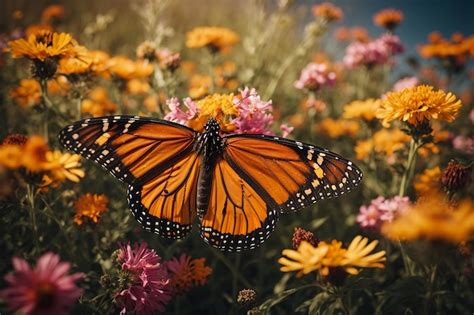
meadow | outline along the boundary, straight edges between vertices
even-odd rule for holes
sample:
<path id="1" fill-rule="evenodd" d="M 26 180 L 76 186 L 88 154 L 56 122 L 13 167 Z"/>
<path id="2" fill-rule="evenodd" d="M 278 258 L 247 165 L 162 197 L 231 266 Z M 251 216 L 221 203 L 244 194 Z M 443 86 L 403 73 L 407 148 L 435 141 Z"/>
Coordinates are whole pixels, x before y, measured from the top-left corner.
<path id="1" fill-rule="evenodd" d="M 474 160 L 474 67 L 474 34 L 442 34 L 435 26 L 416 47 L 408 47 L 396 29 L 405 22 L 405 13 L 395 7 L 369 13 L 378 32 L 345 23 L 347 12 L 331 2 L 245 0 L 239 1 L 139 0 L 129 1 L 34 2 L 5 1 L 0 28 L 0 204 L 1 213 L 0 314 L 434 314 L 472 314 L 474 310 L 474 199 L 472 179 Z M 293 213 L 282 213 L 274 231 L 260 247 L 240 252 L 219 250 L 202 241 L 196 221 L 191 234 L 181 239 L 168 239 L 145 230 L 130 212 L 126 186 L 95 163 L 67 149 L 58 135 L 63 128 L 85 118 L 128 115 L 164 119 L 202 132 L 211 117 L 219 123 L 222 134 L 259 134 L 302 141 L 335 152 L 354 164 L 344 164 L 346 172 L 361 169 L 363 181 L 346 194 L 333 193 L 346 184 L 343 172 L 330 174 L 326 168 L 312 177 L 335 185 L 324 187 L 313 181 L 311 185 L 329 197 Z M 122 157 L 123 167 L 137 175 L 129 154 Z M 69 141 L 87 142 L 87 133 L 73 133 Z M 292 172 L 283 168 L 272 174 L 276 182 Z M 104 133 L 114 122 L 103 118 Z M 317 163 L 322 167 L 328 157 L 323 153 Z M 271 182 L 261 187 L 273 195 Z M 141 122 L 132 120 L 124 128 Z"/>

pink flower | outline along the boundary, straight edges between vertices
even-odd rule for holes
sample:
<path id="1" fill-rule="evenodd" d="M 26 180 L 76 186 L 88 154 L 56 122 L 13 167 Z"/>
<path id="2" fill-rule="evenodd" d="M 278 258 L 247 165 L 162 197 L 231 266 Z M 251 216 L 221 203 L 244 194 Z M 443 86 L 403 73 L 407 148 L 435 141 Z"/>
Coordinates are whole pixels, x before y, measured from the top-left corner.
<path id="1" fill-rule="evenodd" d="M 284 137 L 285 138 L 289 136 L 294 129 L 294 127 L 286 124 L 282 124 L 280 125 L 280 129 L 282 132 L 282 137 Z"/>
<path id="2" fill-rule="evenodd" d="M 372 200 L 370 204 L 362 206 L 356 220 L 362 228 L 378 231 L 380 227 L 383 222 L 391 222 L 396 216 L 407 208 L 410 204 L 408 197 L 404 197 L 396 196 L 390 199 L 386 199 L 380 196 L 373 200 Z"/>
<path id="3" fill-rule="evenodd" d="M 404 48 L 398 36 L 386 34 L 368 43 L 356 42 L 352 43 L 346 48 L 346 52 L 343 60 L 347 67 L 352 68 L 362 65 L 370 66 L 380 64 L 385 64 L 391 62 L 391 57 L 404 51 Z"/>
<path id="4" fill-rule="evenodd" d="M 235 97 L 234 101 L 238 112 L 237 118 L 233 119 L 232 123 L 236 126 L 235 133 L 264 134 L 271 135 L 274 133 L 270 130 L 270 126 L 273 122 L 273 118 L 272 111 L 273 109 L 271 101 L 262 101 L 259 95 L 254 88 L 250 89 L 247 87 L 241 91 L 241 99 Z"/>
<path id="5" fill-rule="evenodd" d="M 336 77 L 335 72 L 329 71 L 326 64 L 316 63 L 309 63 L 302 71 L 299 80 L 295 81 L 294 86 L 298 89 L 302 89 L 317 90 L 324 86 L 330 86 L 334 85 Z"/>
<path id="6" fill-rule="evenodd" d="M 419 80 L 417 77 L 411 76 L 413 77 L 406 77 L 399 80 L 395 83 L 393 87 L 393 91 L 397 92 L 403 90 L 407 88 L 413 87 L 419 84 Z"/>
<path id="7" fill-rule="evenodd" d="M 166 267 L 160 261 L 160 257 L 156 254 L 154 250 L 148 248 L 146 243 L 134 244 L 133 249 L 129 244 L 125 245 L 121 245 L 117 259 L 121 264 L 122 271 L 129 274 L 130 278 L 130 282 L 127 288 L 117 293 L 115 299 L 118 305 L 122 308 L 121 314 L 129 313 L 142 314 L 153 314 L 158 311 L 163 313 L 165 306 L 171 298 L 168 286 L 170 280 L 168 274 Z"/>
<path id="8" fill-rule="evenodd" d="M 454 148 L 465 153 L 470 155 L 474 155 L 474 137 L 468 137 L 460 135 L 458 135 L 452 140 L 452 144 Z"/>
<path id="9" fill-rule="evenodd" d="M 196 103 L 189 98 L 185 98 L 183 101 L 183 105 L 186 107 L 186 111 L 181 110 L 181 105 L 178 98 L 174 97 L 167 100 L 166 103 L 171 112 L 165 115 L 164 119 L 170 121 L 179 123 L 187 126 L 188 121 L 196 117 L 198 109 Z"/>
<path id="10" fill-rule="evenodd" d="M 49 252 L 40 257 L 34 269 L 23 259 L 16 257 L 13 258 L 14 273 L 5 276 L 5 280 L 10 286 L 0 292 L 0 297 L 6 301 L 9 310 L 13 311 L 17 311 L 21 314 L 67 314 L 66 308 L 74 303 L 82 293 L 82 290 L 76 286 L 75 282 L 84 276 L 80 273 L 68 274 L 71 266 L 69 262 L 60 262 L 59 256 L 53 253 Z"/>

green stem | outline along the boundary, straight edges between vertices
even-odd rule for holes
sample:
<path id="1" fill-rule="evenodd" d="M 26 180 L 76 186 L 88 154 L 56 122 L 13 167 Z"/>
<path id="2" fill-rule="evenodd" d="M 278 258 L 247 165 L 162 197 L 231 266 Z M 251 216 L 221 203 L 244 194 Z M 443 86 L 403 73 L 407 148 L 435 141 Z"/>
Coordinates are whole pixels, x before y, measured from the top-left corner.
<path id="1" fill-rule="evenodd" d="M 28 203 L 29 213 L 31 224 L 31 228 L 33 232 L 33 237 L 35 244 L 35 250 L 38 254 L 40 250 L 39 245 L 37 225 L 36 219 L 35 198 L 34 188 L 31 185 L 27 184 L 27 197 Z"/>
<path id="2" fill-rule="evenodd" d="M 403 175 L 401 180 L 399 192 L 399 196 L 404 196 L 406 193 L 407 185 L 409 181 L 409 179 L 413 176 L 414 172 L 414 166 L 416 159 L 416 154 L 419 147 L 417 141 L 411 138 L 407 164 Z"/>
<path id="3" fill-rule="evenodd" d="M 47 80 L 43 79 L 39 79 L 41 94 L 41 101 L 44 108 L 43 125 L 43 134 L 46 142 L 49 142 L 49 126 L 48 128 L 49 120 L 49 112 L 53 105 L 51 101 L 48 96 Z"/>
<path id="4" fill-rule="evenodd" d="M 225 264 L 228 269 L 232 272 L 234 279 L 239 278 L 236 280 L 238 280 L 246 287 L 251 288 L 252 286 L 245 278 L 241 276 L 238 269 L 236 269 L 234 265 L 228 261 L 228 260 L 222 253 L 217 250 L 212 250 L 212 253 L 220 260 Z"/>
<path id="5" fill-rule="evenodd" d="M 437 274 L 437 265 L 434 265 L 431 269 L 429 282 L 428 289 L 424 305 L 424 314 L 430 314 L 430 302 L 433 296 L 433 289 L 435 281 Z"/>

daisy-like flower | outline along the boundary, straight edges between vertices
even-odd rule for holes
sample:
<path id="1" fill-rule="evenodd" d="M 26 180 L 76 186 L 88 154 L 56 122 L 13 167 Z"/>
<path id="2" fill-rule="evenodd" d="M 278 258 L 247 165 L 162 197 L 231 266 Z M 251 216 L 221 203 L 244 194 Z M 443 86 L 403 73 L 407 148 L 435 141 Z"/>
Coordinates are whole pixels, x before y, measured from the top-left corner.
<path id="1" fill-rule="evenodd" d="M 420 174 L 415 177 L 413 185 L 415 190 L 419 195 L 427 193 L 434 190 L 440 189 L 442 172 L 439 166 L 434 167 L 425 170 Z"/>
<path id="2" fill-rule="evenodd" d="M 235 131 L 236 127 L 231 120 L 237 113 L 237 109 L 234 103 L 234 94 L 212 94 L 197 102 L 198 113 L 197 117 L 189 121 L 189 126 L 195 130 L 202 130 L 207 121 L 211 118 L 215 119 L 219 122 L 222 131 L 227 132 Z"/>
<path id="3" fill-rule="evenodd" d="M 60 182 L 66 179 L 73 182 L 79 182 L 81 178 L 85 177 L 85 172 L 80 166 L 80 155 L 68 153 L 62 153 L 57 150 L 53 151 L 48 151 L 46 154 L 47 167 L 50 172 L 53 179 Z"/>
<path id="4" fill-rule="evenodd" d="M 390 31 L 393 31 L 403 20 L 404 16 L 402 12 L 398 10 L 394 9 L 383 9 L 385 10 L 380 11 L 375 14 L 373 18 L 374 24 L 384 28 Z"/>
<path id="5" fill-rule="evenodd" d="M 47 155 L 49 151 L 49 147 L 43 137 L 39 136 L 30 136 L 23 149 L 22 164 L 26 169 L 32 172 L 37 172 L 46 171 L 50 169 L 50 164 Z"/>
<path id="6" fill-rule="evenodd" d="M 25 57 L 33 60 L 37 59 L 43 61 L 47 58 L 66 57 L 73 57 L 76 53 L 76 43 L 70 34 L 64 33 L 55 33 L 46 31 L 44 32 L 40 32 L 29 36 L 27 40 L 23 39 L 20 39 L 10 42 L 11 51 L 13 58 Z"/>
<path id="7" fill-rule="evenodd" d="M 384 156 L 389 164 L 393 164 L 396 160 L 395 153 L 406 148 L 406 143 L 412 138 L 402 131 L 398 129 L 383 129 L 378 131 L 373 135 L 371 139 L 365 140 L 358 140 L 355 147 L 356 157 L 359 160 L 363 160 L 369 157 L 369 156 L 373 150 L 378 156 Z"/>
<path id="8" fill-rule="evenodd" d="M 68 314 L 67 308 L 74 304 L 83 291 L 77 287 L 76 282 L 84 276 L 80 273 L 69 274 L 71 266 L 69 262 L 61 262 L 59 256 L 53 253 L 49 252 L 40 257 L 34 269 L 24 260 L 17 257 L 13 258 L 13 262 L 14 272 L 4 277 L 9 286 L 0 291 L 0 296 L 7 304 L 8 310 L 22 314 Z"/>
<path id="9" fill-rule="evenodd" d="M 360 125 L 357 122 L 348 120 L 340 119 L 324 118 L 316 127 L 317 131 L 327 135 L 331 138 L 338 138 L 344 136 L 355 137 L 360 129 Z"/>
<path id="10" fill-rule="evenodd" d="M 134 61 L 126 57 L 122 56 L 116 56 L 107 60 L 107 69 L 109 73 L 120 79 L 125 80 L 130 80 L 136 78 L 145 79 L 152 75 L 154 71 L 154 65 L 146 60 L 138 60 Z"/>
<path id="11" fill-rule="evenodd" d="M 112 114 L 116 111 L 118 106 L 109 99 L 107 91 L 105 88 L 98 86 L 93 89 L 89 94 L 87 98 L 82 101 L 81 109 L 82 113 L 87 113 L 93 116 L 93 117 L 97 117 L 104 116 L 108 114 Z"/>
<path id="12" fill-rule="evenodd" d="M 239 38 L 238 34 L 231 30 L 227 28 L 221 27 L 197 27 L 186 33 L 186 46 L 189 48 L 196 48 L 209 47 L 213 51 L 217 52 L 230 47 L 234 45 L 239 42 Z"/>
<path id="13" fill-rule="evenodd" d="M 108 203 L 108 199 L 106 195 L 100 194 L 95 194 L 87 193 L 82 195 L 79 199 L 75 201 L 74 206 L 76 213 L 74 218 L 74 222 L 78 225 L 82 225 L 84 222 L 84 218 L 89 218 L 92 222 L 97 223 L 101 215 L 109 209 L 107 207 Z"/>
<path id="14" fill-rule="evenodd" d="M 323 63 L 310 63 L 303 69 L 298 80 L 294 84 L 295 87 L 299 89 L 306 89 L 316 91 L 325 86 L 333 86 L 335 82 L 336 78 L 335 72 L 329 71 L 327 65 Z"/>
<path id="15" fill-rule="evenodd" d="M 189 291 L 193 286 L 204 285 L 207 281 L 208 276 L 212 273 L 212 268 L 205 266 L 205 258 L 192 259 L 191 257 L 183 253 L 178 259 L 174 257 L 165 264 L 171 277 L 170 288 L 174 294 L 180 294 Z"/>
<path id="16" fill-rule="evenodd" d="M 312 11 L 314 16 L 323 18 L 330 22 L 333 21 L 337 21 L 343 18 L 343 11 L 338 7 L 333 4 L 328 2 L 324 2 L 324 3 L 319 4 L 312 7 Z"/>
<path id="17" fill-rule="evenodd" d="M 423 196 L 412 206 L 406 209 L 406 211 L 391 223 L 385 223 L 382 228 L 382 233 L 392 239 L 406 240 L 406 241 L 419 239 L 440 240 L 457 243 L 469 240 L 473 236 L 474 230 L 474 203 L 470 200 L 463 200 L 456 205 L 449 204 L 446 200 L 443 194 L 435 190 L 431 190 L 428 194 Z"/>
<path id="18" fill-rule="evenodd" d="M 391 121 L 398 120 L 403 121 L 415 126 L 427 121 L 435 120 L 444 120 L 450 122 L 454 120 L 457 115 L 462 104 L 453 94 L 445 92 L 441 90 L 435 91 L 433 87 L 425 85 L 420 85 L 397 92 L 391 92 L 386 94 L 386 98 L 382 103 L 377 113 L 377 117 L 383 120 L 384 126 L 389 126 Z"/>
<path id="19" fill-rule="evenodd" d="M 379 241 L 373 241 L 368 244 L 368 239 L 360 236 L 356 236 L 347 249 L 342 246 L 342 242 L 335 240 L 331 242 L 319 242 L 316 247 L 303 240 L 297 250 L 287 249 L 283 250 L 282 254 L 283 256 L 277 261 L 283 266 L 279 269 L 284 272 L 288 272 L 297 271 L 297 276 L 301 276 L 316 271 L 323 277 L 329 277 L 332 272 L 341 269 L 347 273 L 354 275 L 359 273 L 359 268 L 383 268 L 385 259 L 385 251 L 381 251 L 376 253 L 372 253 Z"/>
<path id="20" fill-rule="evenodd" d="M 380 99 L 374 99 L 370 98 L 365 100 L 357 100 L 350 103 L 344 106 L 344 112 L 342 117 L 345 119 L 361 119 L 367 121 L 373 121 L 376 117 L 376 112 L 380 105 Z"/>
<path id="21" fill-rule="evenodd" d="M 148 314 L 152 314 L 158 312 L 164 312 L 166 304 L 171 300 L 171 294 L 169 288 L 170 281 L 166 267 L 153 249 L 149 249 L 145 242 L 140 244 L 136 244 L 132 247 L 130 244 L 122 245 L 119 250 L 117 260 L 121 266 L 121 270 L 126 280 L 124 286 L 115 296 L 115 301 L 121 309 L 121 313 Z"/>
<path id="22" fill-rule="evenodd" d="M 17 87 L 11 90 L 10 95 L 20 107 L 25 108 L 39 103 L 41 94 L 40 91 L 40 86 L 37 80 L 31 79 L 22 79 Z"/>
<path id="23" fill-rule="evenodd" d="M 233 100 L 234 104 L 236 104 L 237 116 L 232 122 L 236 127 L 235 133 L 265 134 L 269 135 L 274 133 L 270 130 L 270 126 L 273 122 L 272 110 L 273 111 L 272 101 L 263 101 L 260 96 L 254 88 L 250 89 L 247 87 L 240 92 L 240 97 Z"/>
<path id="24" fill-rule="evenodd" d="M 362 228 L 378 231 L 383 223 L 388 221 L 389 222 L 393 221 L 396 216 L 404 211 L 410 204 L 409 197 L 404 197 L 396 196 L 389 199 L 380 196 L 375 199 L 373 199 L 369 205 L 363 205 L 360 209 L 358 214 L 356 220 Z"/>

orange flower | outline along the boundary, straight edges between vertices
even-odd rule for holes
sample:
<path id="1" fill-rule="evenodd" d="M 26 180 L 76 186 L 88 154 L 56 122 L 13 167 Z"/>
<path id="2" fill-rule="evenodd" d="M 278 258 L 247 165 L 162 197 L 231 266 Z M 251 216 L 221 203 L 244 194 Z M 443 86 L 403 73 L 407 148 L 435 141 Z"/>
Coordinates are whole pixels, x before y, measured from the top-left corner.
<path id="1" fill-rule="evenodd" d="M 47 24 L 33 24 L 31 26 L 30 24 L 27 28 L 26 27 L 25 34 L 28 39 L 31 35 L 36 35 L 36 34 L 47 31 L 48 32 L 53 32 L 54 30 L 51 25 Z"/>
<path id="2" fill-rule="evenodd" d="M 64 33 L 54 33 L 47 31 L 43 31 L 29 36 L 27 40 L 21 39 L 9 42 L 13 58 L 25 57 L 31 59 L 35 59 L 43 61 L 47 58 L 64 57 L 71 57 L 76 55 L 76 43 L 70 34 Z"/>
<path id="3" fill-rule="evenodd" d="M 213 50 L 217 51 L 221 51 L 225 48 L 230 47 L 234 45 L 239 41 L 239 37 L 236 33 L 231 30 L 227 28 L 221 27 L 197 27 L 189 31 L 186 35 L 186 46 L 189 48 L 196 48 L 209 47 Z"/>
<path id="4" fill-rule="evenodd" d="M 89 218 L 92 222 L 97 223 L 101 215 L 109 209 L 107 209 L 108 199 L 106 195 L 100 194 L 95 194 L 87 193 L 82 195 L 79 199 L 75 201 L 74 206 L 76 213 L 74 218 L 74 222 L 78 225 L 82 225 L 84 222 L 84 218 Z"/>
<path id="5" fill-rule="evenodd" d="M 46 24 L 50 24 L 58 21 L 64 19 L 65 12 L 64 11 L 64 7 L 60 5 L 51 5 L 49 6 L 43 10 L 41 17 L 42 22 Z"/>
<path id="6" fill-rule="evenodd" d="M 374 24 L 382 27 L 388 30 L 392 30 L 394 29 L 402 22 L 404 17 L 402 12 L 398 10 L 394 9 L 385 9 L 375 14 L 373 18 Z"/>
<path id="7" fill-rule="evenodd" d="M 127 82 L 126 87 L 127 93 L 134 95 L 137 95 L 146 94 L 150 91 L 150 87 L 149 83 L 145 80 L 141 79 L 132 79 L 128 81 Z"/>
<path id="8" fill-rule="evenodd" d="M 98 117 L 103 116 L 109 114 L 113 114 L 117 109 L 117 105 L 109 100 L 107 92 L 105 88 L 99 86 L 93 89 L 89 94 L 88 98 L 82 102 L 82 112 L 91 114 L 94 117 Z"/>
<path id="9" fill-rule="evenodd" d="M 333 4 L 328 2 L 325 2 L 318 5 L 313 6 L 312 11 L 314 16 L 323 18 L 330 22 L 339 20 L 343 17 L 343 13 L 341 9 Z"/>
<path id="10" fill-rule="evenodd" d="M 179 259 L 173 257 L 167 264 L 167 267 L 171 274 L 170 286 L 174 294 L 184 293 L 194 286 L 199 285 L 204 285 L 207 281 L 208 276 L 212 273 L 212 268 L 205 266 L 205 258 L 192 259 L 185 254 L 182 254 Z"/>
<path id="11" fill-rule="evenodd" d="M 153 64 L 145 60 L 140 60 L 134 61 L 126 57 L 122 56 L 117 56 L 109 59 L 108 64 L 108 71 L 113 75 L 125 80 L 129 80 L 135 78 L 146 78 L 150 76 L 154 72 L 154 68 Z"/>
<path id="12" fill-rule="evenodd" d="M 332 138 L 338 138 L 344 136 L 355 137 L 358 133 L 360 126 L 357 122 L 348 120 L 340 119 L 335 120 L 331 118 L 325 118 L 318 124 L 316 126 L 317 131 L 322 133 Z"/>
<path id="13" fill-rule="evenodd" d="M 363 27 L 354 27 L 350 30 L 351 36 L 355 41 L 358 41 L 364 43 L 368 42 L 370 39 L 370 37 L 368 31 Z"/>
<path id="14" fill-rule="evenodd" d="M 440 189 L 441 183 L 441 179 L 442 173 L 440 168 L 441 167 L 437 166 L 433 168 L 427 169 L 422 173 L 415 177 L 413 186 L 417 194 L 424 194 L 431 191 Z"/>
<path id="15" fill-rule="evenodd" d="M 208 94 L 209 93 L 209 89 L 212 84 L 212 79 L 210 76 L 198 74 L 195 74 L 191 76 L 189 83 L 189 88 L 188 93 L 191 98 L 195 99 L 200 98 Z"/>
<path id="16" fill-rule="evenodd" d="M 195 130 L 200 131 L 203 129 L 205 124 L 211 117 L 216 119 L 224 132 L 231 132 L 235 129 L 235 125 L 231 123 L 231 119 L 238 113 L 233 101 L 234 95 L 232 94 L 212 94 L 197 102 L 199 116 L 189 121 L 189 126 Z"/>
<path id="17" fill-rule="evenodd" d="M 10 91 L 10 95 L 15 101 L 19 105 L 24 108 L 37 104 L 40 100 L 40 88 L 39 84 L 37 80 L 31 79 L 21 79 L 19 86 Z"/>
<path id="18" fill-rule="evenodd" d="M 412 206 L 407 209 L 399 216 L 394 221 L 385 223 L 382 227 L 382 233 L 391 239 L 408 241 L 420 239 L 437 240 L 442 240 L 458 244 L 470 240 L 474 232 L 474 203 L 467 199 L 460 201 L 457 205 L 449 204 L 443 194 L 436 190 L 434 190 L 423 196 Z"/>
<path id="19" fill-rule="evenodd" d="M 395 162 L 395 153 L 406 148 L 406 144 L 411 138 L 405 133 L 398 129 L 383 129 L 378 131 L 373 135 L 371 139 L 365 140 L 361 140 L 357 142 L 355 147 L 356 157 L 359 160 L 363 160 L 369 157 L 372 152 L 373 152 L 381 157 L 384 156 L 391 165 Z"/>
<path id="20" fill-rule="evenodd" d="M 360 119 L 368 121 L 373 121 L 376 117 L 376 112 L 380 106 L 380 99 L 367 99 L 365 100 L 357 100 L 350 103 L 344 106 L 343 118 L 348 119 Z"/>
<path id="21" fill-rule="evenodd" d="M 31 136 L 27 141 L 24 147 L 22 158 L 22 165 L 27 169 L 32 172 L 38 172 L 50 170 L 49 169 L 50 166 L 46 156 L 49 151 L 49 147 L 43 137 L 39 136 Z"/>

